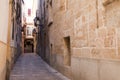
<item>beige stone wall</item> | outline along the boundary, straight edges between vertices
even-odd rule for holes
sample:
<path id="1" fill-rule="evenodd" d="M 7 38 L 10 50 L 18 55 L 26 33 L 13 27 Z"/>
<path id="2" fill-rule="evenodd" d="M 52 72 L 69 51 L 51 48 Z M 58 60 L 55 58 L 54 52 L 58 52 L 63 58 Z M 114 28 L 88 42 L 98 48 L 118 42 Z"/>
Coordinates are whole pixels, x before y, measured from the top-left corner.
<path id="1" fill-rule="evenodd" d="M 4 43 L 0 41 L 0 80 L 5 80 L 6 68 L 6 57 L 7 49 L 7 45 Z"/>
<path id="2" fill-rule="evenodd" d="M 6 43 L 7 42 L 7 38 L 8 24 L 8 16 L 9 12 L 8 14 L 9 10 L 9 6 L 8 3 L 9 5 L 9 0 L 5 0 L 3 1 L 1 0 L 0 3 L 0 11 L 1 9 L 0 16 L 0 41 L 2 41 Z M 6 25 L 6 23 L 7 23 L 7 24 Z"/>
<path id="3" fill-rule="evenodd" d="M 120 27 L 119 29 L 120 23 L 120 1 L 118 0 L 53 0 L 52 13 L 53 11 L 53 25 L 49 27 L 49 31 L 50 43 L 51 44 L 53 45 L 51 51 L 52 60 L 51 61 L 54 67 L 57 65 L 62 69 L 57 69 L 63 73 L 63 74 L 68 75 L 64 72 L 61 71 L 64 70 L 69 73 L 69 77 L 72 73 L 72 76 L 76 75 L 81 76 L 81 80 L 119 80 L 119 78 L 115 76 L 119 74 L 116 69 L 120 70 L 119 69 L 117 64 L 116 63 L 116 59 L 119 63 L 120 57 L 120 43 L 119 45 L 120 39 Z M 75 62 L 72 58 L 71 60 L 71 66 L 68 66 L 64 65 L 64 58 L 65 50 L 64 37 L 68 37 L 66 36 L 70 36 L 71 50 L 71 57 L 77 59 Z M 57 59 L 59 59 L 59 58 L 52 56 L 54 55 L 58 56 L 58 55 L 62 56 L 62 58 L 59 63 Z M 76 79 L 76 77 L 72 80 L 80 80 L 80 77 Z M 90 76 L 93 78 L 85 78 L 88 77 Z M 109 70 L 111 70 L 111 74 L 110 75 Z M 106 69 L 108 72 L 103 71 Z M 80 66 L 76 68 L 77 65 Z M 68 67 L 67 69 L 65 68 Z"/>
<path id="4" fill-rule="evenodd" d="M 9 0 L 1 0 L 0 3 L 0 80 L 5 80 L 6 70 L 6 62 L 7 48 L 7 39 L 8 35 L 7 37 L 8 33 L 8 24 L 9 10 Z"/>
<path id="5" fill-rule="evenodd" d="M 102 1 L 100 0 L 96 1 L 96 0 L 74 0 L 69 1 L 63 0 L 59 0 L 57 1 L 53 0 L 53 15 L 54 22 L 52 26 L 50 28 L 50 42 L 54 45 L 54 49 L 53 53 L 62 54 L 64 53 L 64 40 L 63 42 L 64 37 L 70 36 L 71 42 L 72 57 L 73 56 L 82 57 L 102 59 L 119 59 L 118 51 L 119 45 L 119 6 L 120 2 L 118 1 L 113 1 L 113 2 L 109 4 L 104 6 Z"/>

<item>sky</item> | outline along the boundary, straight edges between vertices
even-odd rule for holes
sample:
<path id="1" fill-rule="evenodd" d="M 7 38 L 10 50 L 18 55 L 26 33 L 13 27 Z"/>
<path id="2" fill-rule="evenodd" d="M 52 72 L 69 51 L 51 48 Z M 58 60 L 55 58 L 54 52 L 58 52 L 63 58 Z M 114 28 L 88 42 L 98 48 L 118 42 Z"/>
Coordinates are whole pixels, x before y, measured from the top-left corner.
<path id="1" fill-rule="evenodd" d="M 28 8 L 32 9 L 33 1 L 34 0 L 24 0 L 26 8 Z"/>

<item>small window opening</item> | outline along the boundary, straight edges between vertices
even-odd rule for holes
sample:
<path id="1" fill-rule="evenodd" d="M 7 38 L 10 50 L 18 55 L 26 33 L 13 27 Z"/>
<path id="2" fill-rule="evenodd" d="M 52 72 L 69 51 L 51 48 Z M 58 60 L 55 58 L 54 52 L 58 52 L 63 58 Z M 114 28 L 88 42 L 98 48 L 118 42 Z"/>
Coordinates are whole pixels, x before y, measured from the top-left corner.
<path id="1" fill-rule="evenodd" d="M 70 36 L 66 37 L 64 37 L 65 48 L 64 59 L 64 63 L 66 66 L 70 66 L 71 64 L 71 49 L 70 40 Z"/>
<path id="2" fill-rule="evenodd" d="M 52 0 L 50 1 L 50 5 L 52 8 Z"/>
<path id="3" fill-rule="evenodd" d="M 14 20 L 13 18 L 12 27 L 12 40 L 14 40 L 14 30 L 15 32 L 14 27 Z"/>

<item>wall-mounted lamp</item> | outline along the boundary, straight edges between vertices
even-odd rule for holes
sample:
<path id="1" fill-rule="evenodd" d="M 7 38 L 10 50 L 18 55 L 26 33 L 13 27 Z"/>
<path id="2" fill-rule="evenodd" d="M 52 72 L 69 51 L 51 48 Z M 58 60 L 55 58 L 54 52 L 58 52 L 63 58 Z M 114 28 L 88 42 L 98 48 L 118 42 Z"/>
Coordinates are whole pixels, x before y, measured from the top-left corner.
<path id="1" fill-rule="evenodd" d="M 35 17 L 34 20 L 34 25 L 37 27 L 41 26 L 40 25 L 40 19 L 37 17 Z"/>

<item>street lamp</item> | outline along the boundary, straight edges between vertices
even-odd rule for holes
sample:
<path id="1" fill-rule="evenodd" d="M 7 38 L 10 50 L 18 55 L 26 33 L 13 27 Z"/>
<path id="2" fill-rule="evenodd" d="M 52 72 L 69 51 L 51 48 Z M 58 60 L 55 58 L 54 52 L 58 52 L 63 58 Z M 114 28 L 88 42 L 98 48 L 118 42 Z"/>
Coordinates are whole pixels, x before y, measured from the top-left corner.
<path id="1" fill-rule="evenodd" d="M 38 28 L 40 24 L 40 20 L 38 19 L 37 19 L 37 23 L 36 21 Z"/>
<path id="2" fill-rule="evenodd" d="M 34 20 L 34 25 L 37 27 L 39 27 L 40 23 L 40 21 L 39 17 L 35 17 Z"/>
<path id="3" fill-rule="evenodd" d="M 36 30 L 37 34 L 38 34 L 41 27 L 41 19 L 40 10 L 37 10 L 36 13 L 36 17 L 34 19 L 34 25 L 36 26 Z"/>
<path id="4" fill-rule="evenodd" d="M 35 17 L 34 20 L 34 24 L 36 27 L 35 31 L 33 32 L 37 34 L 38 34 L 38 30 L 40 26 L 40 19 L 37 17 Z"/>

